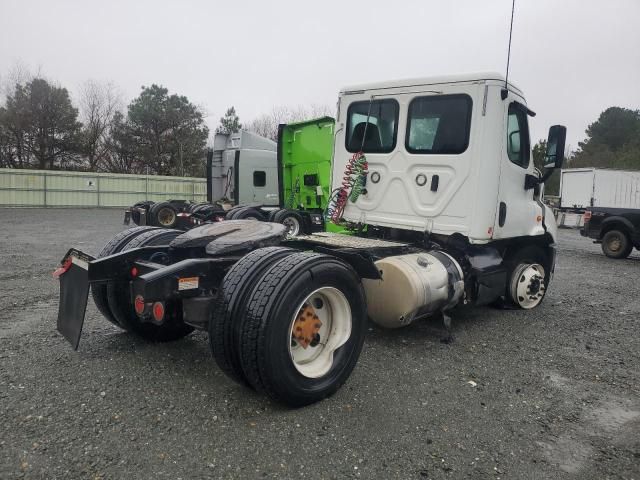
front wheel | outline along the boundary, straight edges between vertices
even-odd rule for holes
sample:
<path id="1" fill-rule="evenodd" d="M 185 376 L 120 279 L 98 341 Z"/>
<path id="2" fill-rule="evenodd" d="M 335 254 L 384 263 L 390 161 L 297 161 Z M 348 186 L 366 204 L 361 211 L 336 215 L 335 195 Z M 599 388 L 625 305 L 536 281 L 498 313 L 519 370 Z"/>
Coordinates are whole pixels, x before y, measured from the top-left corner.
<path id="1" fill-rule="evenodd" d="M 240 323 L 239 349 L 242 368 L 246 379 L 256 390 L 265 392 L 273 398 L 293 407 L 306 405 L 316 402 L 336 392 L 347 379 L 355 366 L 363 345 L 366 327 L 366 306 L 364 294 L 359 277 L 350 266 L 331 256 L 307 252 L 290 255 L 273 265 L 255 285 L 247 303 L 247 310 Z"/>
<path id="2" fill-rule="evenodd" d="M 541 304 L 545 296 L 550 277 L 550 272 L 546 271 L 544 266 L 547 265 L 546 255 L 539 247 L 524 247 L 513 254 L 507 261 L 507 269 L 508 275 L 505 296 L 507 303 L 514 307 L 524 309 L 531 309 L 536 307 Z"/>
<path id="3" fill-rule="evenodd" d="M 628 235 L 624 232 L 617 230 L 609 230 L 604 236 L 602 242 L 602 248 L 603 252 L 607 257 L 615 259 L 623 259 L 629 256 L 633 248 L 633 246 Z"/>

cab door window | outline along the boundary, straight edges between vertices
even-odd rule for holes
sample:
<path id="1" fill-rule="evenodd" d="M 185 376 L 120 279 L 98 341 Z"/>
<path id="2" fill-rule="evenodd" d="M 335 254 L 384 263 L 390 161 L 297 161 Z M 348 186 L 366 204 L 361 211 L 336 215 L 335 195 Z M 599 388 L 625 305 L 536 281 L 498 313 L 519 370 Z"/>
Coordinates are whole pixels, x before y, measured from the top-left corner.
<path id="1" fill-rule="evenodd" d="M 507 153 L 511 162 L 523 168 L 528 168 L 530 161 L 530 142 L 526 109 L 522 106 L 514 102 L 510 104 L 508 111 L 507 134 Z"/>

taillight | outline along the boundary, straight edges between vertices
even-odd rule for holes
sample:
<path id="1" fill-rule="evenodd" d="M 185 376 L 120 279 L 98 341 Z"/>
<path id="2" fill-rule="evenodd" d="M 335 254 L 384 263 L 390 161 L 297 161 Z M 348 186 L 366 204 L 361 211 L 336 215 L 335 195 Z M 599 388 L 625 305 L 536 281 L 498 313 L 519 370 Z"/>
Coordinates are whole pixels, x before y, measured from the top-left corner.
<path id="1" fill-rule="evenodd" d="M 152 310 L 153 319 L 160 323 L 163 320 L 165 312 L 164 306 L 162 302 L 155 302 L 153 305 Z"/>
<path id="2" fill-rule="evenodd" d="M 60 267 L 55 270 L 52 274 L 54 278 L 58 278 L 59 277 L 67 271 L 68 271 L 72 264 L 72 257 L 67 257 L 62 263 Z"/>
<path id="3" fill-rule="evenodd" d="M 588 210 L 587 209 L 584 213 L 583 218 L 585 223 L 589 221 L 590 220 L 592 216 L 592 212 Z"/>
<path id="4" fill-rule="evenodd" d="M 145 304 L 144 299 L 141 295 L 137 295 L 135 298 L 134 303 L 134 307 L 136 314 L 141 315 L 144 313 L 145 308 Z"/>

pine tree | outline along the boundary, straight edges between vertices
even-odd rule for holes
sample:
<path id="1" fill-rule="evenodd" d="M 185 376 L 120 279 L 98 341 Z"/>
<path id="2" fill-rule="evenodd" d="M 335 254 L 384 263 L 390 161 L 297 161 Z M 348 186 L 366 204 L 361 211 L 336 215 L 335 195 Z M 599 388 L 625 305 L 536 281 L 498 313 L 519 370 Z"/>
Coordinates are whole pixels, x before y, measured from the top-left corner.
<path id="1" fill-rule="evenodd" d="M 226 112 L 224 116 L 220 118 L 220 125 L 216 128 L 216 133 L 222 133 L 226 134 L 239 132 L 238 131 L 243 127 L 239 120 L 239 117 L 236 112 L 234 107 L 232 105 Z"/>

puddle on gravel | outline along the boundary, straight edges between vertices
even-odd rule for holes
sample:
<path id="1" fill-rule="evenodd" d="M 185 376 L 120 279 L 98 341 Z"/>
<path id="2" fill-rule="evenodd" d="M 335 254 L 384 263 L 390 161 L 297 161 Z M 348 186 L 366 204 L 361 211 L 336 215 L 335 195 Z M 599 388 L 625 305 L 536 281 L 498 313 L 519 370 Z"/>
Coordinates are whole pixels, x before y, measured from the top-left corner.
<path id="1" fill-rule="evenodd" d="M 594 423 L 602 429 L 610 433 L 615 432 L 623 427 L 628 423 L 640 418 L 640 411 L 633 410 L 627 407 L 614 402 L 607 402 L 606 404 L 598 408 L 594 409 L 591 413 Z"/>
<path id="2" fill-rule="evenodd" d="M 553 436 L 542 441 L 535 442 L 542 450 L 543 456 L 551 463 L 557 465 L 560 470 L 569 473 L 578 473 L 587 468 L 595 451 L 591 444 L 592 437 L 615 436 L 615 442 L 623 444 L 627 442 L 629 431 L 638 428 L 633 424 L 640 419 L 640 410 L 632 405 L 631 400 L 618 397 L 612 397 L 605 394 L 600 396 L 602 399 L 598 406 L 592 407 L 584 406 L 581 411 L 580 418 L 576 424 L 567 424 L 564 432 L 557 437 Z M 572 403 L 576 398 L 589 392 L 593 393 L 592 388 L 582 382 L 569 379 L 555 372 L 548 372 L 544 378 L 555 387 L 560 395 L 565 395 L 567 400 Z"/>
<path id="3" fill-rule="evenodd" d="M 569 473 L 578 473 L 585 465 L 593 451 L 591 447 L 565 435 L 563 435 L 555 439 L 545 442 L 540 441 L 536 442 L 542 449 L 544 455 L 550 463 L 556 464 L 560 470 Z"/>

